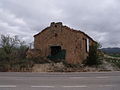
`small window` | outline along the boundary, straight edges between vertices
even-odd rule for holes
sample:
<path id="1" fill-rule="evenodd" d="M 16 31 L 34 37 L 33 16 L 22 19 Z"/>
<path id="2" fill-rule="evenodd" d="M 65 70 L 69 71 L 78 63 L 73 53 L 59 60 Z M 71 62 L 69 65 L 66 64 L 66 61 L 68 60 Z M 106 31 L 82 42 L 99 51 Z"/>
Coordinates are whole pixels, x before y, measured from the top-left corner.
<path id="1" fill-rule="evenodd" d="M 57 25 L 54 26 L 57 27 Z"/>
<path id="2" fill-rule="evenodd" d="M 85 43 L 85 50 L 87 53 L 87 39 L 84 39 Z"/>
<path id="3" fill-rule="evenodd" d="M 86 42 L 86 51 L 89 52 L 89 39 L 87 37 Z"/>
<path id="4" fill-rule="evenodd" d="M 55 33 L 55 37 L 59 36 L 57 35 L 59 34 Z"/>
<path id="5" fill-rule="evenodd" d="M 86 39 L 85 40 L 85 51 L 88 52 L 89 52 L 89 45 L 90 47 L 89 42 L 90 42 L 88 38 Z"/>

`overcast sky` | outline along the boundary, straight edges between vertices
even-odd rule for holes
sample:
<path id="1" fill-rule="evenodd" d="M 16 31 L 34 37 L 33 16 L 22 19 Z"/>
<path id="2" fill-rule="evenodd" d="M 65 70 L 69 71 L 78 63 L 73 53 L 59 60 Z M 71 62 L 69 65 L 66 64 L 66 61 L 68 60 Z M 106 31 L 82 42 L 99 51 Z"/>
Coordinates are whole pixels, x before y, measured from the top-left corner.
<path id="1" fill-rule="evenodd" d="M 52 22 L 63 22 L 63 24 L 75 29 L 80 30 L 86 33 L 92 37 L 95 40 L 101 43 L 103 47 L 120 47 L 120 0 L 0 0 L 0 34 L 2 34 L 17 35 L 24 40 L 29 43 L 33 41 L 33 35 L 39 32 L 46 27 Z"/>

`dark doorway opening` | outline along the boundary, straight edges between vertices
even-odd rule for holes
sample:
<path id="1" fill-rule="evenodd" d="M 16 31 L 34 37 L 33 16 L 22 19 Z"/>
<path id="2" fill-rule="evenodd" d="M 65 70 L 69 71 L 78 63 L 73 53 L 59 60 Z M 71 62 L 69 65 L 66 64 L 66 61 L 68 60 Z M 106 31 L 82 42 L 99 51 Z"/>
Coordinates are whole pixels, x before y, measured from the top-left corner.
<path id="1" fill-rule="evenodd" d="M 51 56 L 53 56 L 57 54 L 61 51 L 61 46 L 51 46 Z"/>
<path id="2" fill-rule="evenodd" d="M 61 46 L 52 46 L 50 47 L 51 51 L 50 55 L 49 55 L 46 57 L 55 62 L 59 62 L 63 60 L 65 60 L 66 52 L 66 50 L 61 48 Z"/>

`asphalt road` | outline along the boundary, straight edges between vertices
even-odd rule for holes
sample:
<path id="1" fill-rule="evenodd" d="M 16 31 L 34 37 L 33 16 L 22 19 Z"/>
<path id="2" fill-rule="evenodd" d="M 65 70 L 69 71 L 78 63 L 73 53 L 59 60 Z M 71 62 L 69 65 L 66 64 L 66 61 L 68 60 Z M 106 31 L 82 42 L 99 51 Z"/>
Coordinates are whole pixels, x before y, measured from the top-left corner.
<path id="1" fill-rule="evenodd" d="M 13 72 L 0 72 L 0 90 L 120 90 L 120 72 L 82 72 L 64 73 L 37 73 Z"/>

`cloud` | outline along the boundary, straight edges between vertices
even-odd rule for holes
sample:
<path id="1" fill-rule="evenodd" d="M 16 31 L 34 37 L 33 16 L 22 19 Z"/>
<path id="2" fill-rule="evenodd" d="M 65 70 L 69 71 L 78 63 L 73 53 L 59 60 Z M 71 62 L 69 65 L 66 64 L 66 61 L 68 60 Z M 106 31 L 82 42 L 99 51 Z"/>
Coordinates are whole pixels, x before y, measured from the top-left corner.
<path id="1" fill-rule="evenodd" d="M 0 33 L 7 34 L 16 35 L 16 34 L 20 36 L 22 38 L 26 39 L 28 43 L 32 38 L 33 41 L 33 37 L 32 37 L 35 33 L 40 32 L 43 28 L 47 27 L 52 21 L 58 22 L 56 21 L 62 21 L 63 23 L 64 24 L 69 26 L 72 28 L 84 31 L 86 33 L 92 37 L 99 42 L 102 43 L 103 47 L 112 47 L 116 46 L 120 47 L 120 39 L 119 37 L 120 33 L 119 28 L 120 30 L 120 10 L 119 12 L 120 7 L 120 5 L 119 7 L 120 1 L 118 0 L 59 0 L 33 0 L 1 0 L 0 5 Z"/>
<path id="2" fill-rule="evenodd" d="M 0 14 L 1 12 L 0 17 L 0 34 L 7 34 L 12 36 L 17 35 L 19 36 L 20 34 L 20 37 L 23 37 L 22 40 L 23 38 L 23 41 L 25 36 L 26 38 L 29 37 L 28 40 L 29 41 L 31 35 L 32 38 L 33 34 L 34 33 L 36 32 L 31 31 L 31 30 L 25 21 L 21 18 L 17 17 L 12 13 L 4 9 L 1 9 L 0 7 Z"/>

